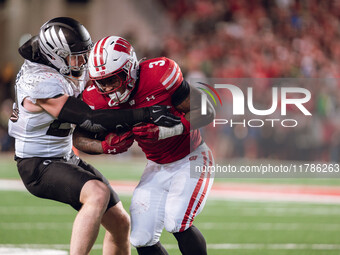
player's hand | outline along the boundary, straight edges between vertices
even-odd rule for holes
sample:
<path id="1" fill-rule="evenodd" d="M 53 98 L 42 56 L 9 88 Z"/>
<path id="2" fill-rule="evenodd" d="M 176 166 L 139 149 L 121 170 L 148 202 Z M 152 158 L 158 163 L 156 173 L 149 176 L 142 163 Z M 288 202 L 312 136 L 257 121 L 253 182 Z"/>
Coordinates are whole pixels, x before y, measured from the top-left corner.
<path id="1" fill-rule="evenodd" d="M 115 133 L 110 133 L 106 136 L 104 141 L 102 141 L 102 148 L 104 153 L 107 154 L 118 154 L 127 151 L 132 144 L 133 144 L 134 140 L 133 131 L 129 131 L 127 132 L 119 135 Z"/>
<path id="2" fill-rule="evenodd" d="M 179 135 L 183 133 L 184 128 L 182 123 L 172 127 L 167 127 L 157 126 L 153 124 L 149 124 L 141 126 L 137 126 L 132 129 L 132 131 L 136 138 L 137 139 L 144 140 L 142 141 L 151 143 L 174 136 Z"/>
<path id="3" fill-rule="evenodd" d="M 13 122 L 17 122 L 19 118 L 19 112 L 18 108 L 13 108 L 12 113 L 10 117 L 10 120 Z"/>
<path id="4" fill-rule="evenodd" d="M 170 106 L 159 105 L 155 105 L 147 108 L 149 112 L 149 118 L 146 122 L 151 123 L 157 125 L 157 126 L 172 127 L 181 123 L 181 121 L 180 117 L 178 117 L 170 113 L 168 110 Z"/>
<path id="5" fill-rule="evenodd" d="M 153 124 L 145 124 L 147 125 L 137 126 L 132 129 L 133 134 L 136 136 L 136 139 L 141 140 L 142 140 L 145 142 L 151 142 L 149 143 L 155 142 L 159 140 L 159 126 L 157 126 Z"/>

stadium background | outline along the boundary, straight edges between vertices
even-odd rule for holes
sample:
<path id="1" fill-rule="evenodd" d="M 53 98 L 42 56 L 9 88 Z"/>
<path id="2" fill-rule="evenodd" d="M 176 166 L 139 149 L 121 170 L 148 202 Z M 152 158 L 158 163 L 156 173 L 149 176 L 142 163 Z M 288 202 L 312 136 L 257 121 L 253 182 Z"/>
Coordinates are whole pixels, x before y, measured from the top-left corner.
<path id="1" fill-rule="evenodd" d="M 17 50 L 19 43 L 27 38 L 27 34 L 35 35 L 43 23 L 56 16 L 70 16 L 80 21 L 88 28 L 94 42 L 109 34 L 122 36 L 131 41 L 136 49 L 138 58 L 164 56 L 174 59 L 179 64 L 186 79 L 227 78 L 333 78 L 332 82 L 310 88 L 313 96 L 309 106 L 313 114 L 312 122 L 308 122 L 296 129 L 282 130 L 250 130 L 240 132 L 236 129 L 221 130 L 218 135 L 220 147 L 215 152 L 219 159 L 235 162 L 246 159 L 257 163 L 266 160 L 304 160 L 310 162 L 338 162 L 340 154 L 339 82 L 338 77 L 340 62 L 340 2 L 335 0 L 183 0 L 124 0 L 0 0 L 0 7 L 0 109 L 0 147 L 2 152 L 0 163 L 0 179 L 13 180 L 19 179 L 13 160 L 13 141 L 7 134 L 7 123 L 14 97 L 13 86 L 16 74 L 22 62 Z M 338 179 L 225 179 L 217 179 L 214 195 L 197 221 L 201 225 L 209 243 L 209 254 L 339 254 L 340 222 L 338 218 L 340 190 Z M 24 192 L 12 191 L 2 182 L 3 189 L 0 193 L 0 248 L 10 244 L 20 248 L 28 244 L 43 247 L 67 249 L 68 239 L 74 212 L 67 207 L 34 198 Z M 138 147 L 134 146 L 129 152 L 123 155 L 85 158 L 99 168 L 110 180 L 121 180 L 131 188 L 140 176 L 145 160 Z M 166 234 L 164 241 L 171 250 L 171 254 L 176 254 L 174 240 Z M 127 209 L 131 193 L 127 190 L 122 197 Z M 268 87 L 259 86 L 253 89 L 265 93 Z M 93 254 L 100 254 L 99 241 Z"/>

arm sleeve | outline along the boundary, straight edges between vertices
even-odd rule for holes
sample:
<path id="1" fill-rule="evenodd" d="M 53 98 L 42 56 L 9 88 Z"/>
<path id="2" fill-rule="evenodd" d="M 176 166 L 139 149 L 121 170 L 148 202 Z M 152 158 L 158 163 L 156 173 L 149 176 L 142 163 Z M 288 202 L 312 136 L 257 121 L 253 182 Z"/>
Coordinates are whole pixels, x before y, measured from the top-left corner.
<path id="1" fill-rule="evenodd" d="M 134 125 L 141 122 L 147 122 L 150 118 L 150 114 L 147 108 L 133 109 L 119 110 L 113 109 L 93 110 L 85 103 L 79 99 L 73 97 L 69 97 L 60 112 L 58 119 L 61 121 L 76 124 L 82 128 L 88 131 L 94 132 L 111 131 L 118 131 L 124 129 L 130 129 Z"/>
<path id="2" fill-rule="evenodd" d="M 181 84 L 175 91 L 171 96 L 171 101 L 172 103 L 175 107 L 179 105 L 188 97 L 190 93 L 190 89 L 189 84 L 187 81 L 183 80 Z"/>

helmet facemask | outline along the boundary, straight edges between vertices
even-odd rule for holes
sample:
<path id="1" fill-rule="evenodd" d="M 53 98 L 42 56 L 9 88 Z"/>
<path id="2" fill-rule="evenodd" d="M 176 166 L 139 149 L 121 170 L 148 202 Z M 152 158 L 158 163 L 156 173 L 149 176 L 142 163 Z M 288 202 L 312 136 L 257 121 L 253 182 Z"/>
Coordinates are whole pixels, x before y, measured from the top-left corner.
<path id="1" fill-rule="evenodd" d="M 124 103 L 128 100 L 133 88 L 136 80 L 131 77 L 131 69 L 132 65 L 130 61 L 127 61 L 125 65 L 120 69 L 115 72 L 109 76 L 102 79 L 94 80 L 95 84 L 97 85 L 97 89 L 100 94 L 104 94 L 110 96 L 109 106 L 113 106 Z"/>
<path id="2" fill-rule="evenodd" d="M 68 73 L 73 76 L 71 77 L 77 78 L 81 77 L 87 69 L 87 67 L 89 51 L 87 51 L 83 53 L 71 53 L 66 59 L 67 67 L 69 72 Z"/>

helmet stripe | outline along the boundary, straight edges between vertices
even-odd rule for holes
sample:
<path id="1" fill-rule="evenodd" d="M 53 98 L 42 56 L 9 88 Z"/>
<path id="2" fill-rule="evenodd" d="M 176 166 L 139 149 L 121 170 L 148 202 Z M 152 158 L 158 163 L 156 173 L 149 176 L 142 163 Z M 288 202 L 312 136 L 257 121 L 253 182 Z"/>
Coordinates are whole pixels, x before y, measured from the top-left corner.
<path id="1" fill-rule="evenodd" d="M 116 43 L 114 47 L 114 50 L 121 52 L 123 52 L 129 55 L 130 55 L 132 50 L 132 46 L 124 39 L 123 38 L 119 38 Z"/>
<path id="2" fill-rule="evenodd" d="M 62 30 L 60 28 L 58 35 L 59 33 L 59 36 L 61 40 L 64 50 L 65 49 L 71 53 L 71 51 L 68 44 L 64 34 Z"/>
<path id="3" fill-rule="evenodd" d="M 94 55 L 94 65 L 96 69 L 96 71 L 99 71 L 99 67 L 97 66 L 101 66 L 103 67 L 101 67 L 103 71 L 105 68 L 106 67 L 101 65 L 105 64 L 104 63 L 103 56 L 103 48 L 106 41 L 109 37 L 106 37 L 97 42 L 94 49 L 95 54 Z"/>
<path id="4" fill-rule="evenodd" d="M 62 45 L 60 40 L 55 30 L 55 29 L 54 25 L 51 29 L 52 40 L 54 37 L 55 39 L 53 40 L 56 45 L 57 48 L 64 48 L 63 45 Z"/>
<path id="5" fill-rule="evenodd" d="M 46 53 L 50 52 L 49 51 L 46 46 L 46 39 L 43 31 L 40 32 L 40 38 L 39 36 L 40 42 L 39 44 L 40 46 L 45 52 Z"/>
<path id="6" fill-rule="evenodd" d="M 48 50 L 44 44 L 40 43 L 40 48 L 43 52 L 44 53 L 47 55 L 51 55 L 50 54 Z"/>
<path id="7" fill-rule="evenodd" d="M 94 64 L 94 68 L 95 66 L 96 71 L 99 71 L 99 68 L 97 67 L 98 65 L 97 56 L 97 52 L 98 46 L 102 40 L 100 40 L 100 41 L 96 43 L 94 49 L 94 53 L 93 57 L 94 59 L 93 58 Z"/>
<path id="8" fill-rule="evenodd" d="M 106 38 L 104 38 L 100 48 L 99 54 L 100 58 L 100 65 L 104 65 L 104 57 L 103 52 L 105 43 L 109 37 L 108 35 Z M 102 70 L 106 69 L 105 66 L 102 66 Z"/>
<path id="9" fill-rule="evenodd" d="M 55 49 L 57 46 L 52 38 L 50 33 L 50 29 L 49 29 L 44 32 L 44 33 L 46 40 L 46 42 L 52 46 L 52 49 Z"/>

